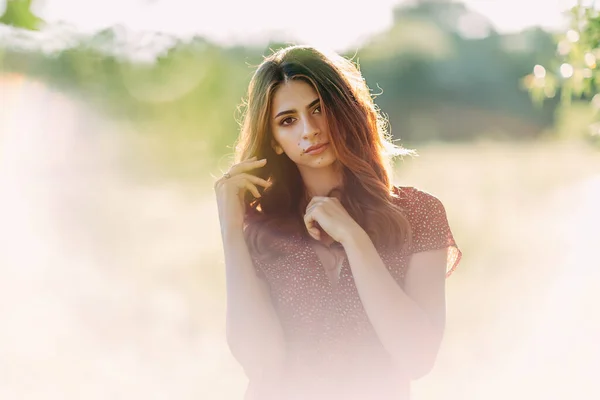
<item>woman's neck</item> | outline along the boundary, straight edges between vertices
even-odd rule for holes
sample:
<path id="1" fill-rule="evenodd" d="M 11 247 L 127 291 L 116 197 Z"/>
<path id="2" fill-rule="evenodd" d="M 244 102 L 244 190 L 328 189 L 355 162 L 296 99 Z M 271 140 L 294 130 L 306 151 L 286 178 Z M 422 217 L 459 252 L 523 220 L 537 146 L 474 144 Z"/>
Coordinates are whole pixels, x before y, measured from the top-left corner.
<path id="1" fill-rule="evenodd" d="M 342 187 L 343 183 L 343 176 L 341 168 L 335 164 L 330 167 L 315 169 L 315 168 L 299 170 L 306 189 L 306 194 L 309 200 L 315 196 L 327 196 L 333 189 Z"/>

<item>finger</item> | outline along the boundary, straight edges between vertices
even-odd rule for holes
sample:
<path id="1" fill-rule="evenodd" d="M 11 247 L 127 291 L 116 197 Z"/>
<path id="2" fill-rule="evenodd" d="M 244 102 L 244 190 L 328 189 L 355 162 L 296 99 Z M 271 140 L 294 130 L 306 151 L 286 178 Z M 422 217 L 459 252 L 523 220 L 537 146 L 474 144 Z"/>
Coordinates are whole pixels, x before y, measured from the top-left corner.
<path id="1" fill-rule="evenodd" d="M 314 228 L 314 224 L 313 222 L 314 220 L 311 214 L 308 213 L 304 215 L 303 220 L 306 227 L 309 231 Z"/>
<path id="2" fill-rule="evenodd" d="M 316 228 L 312 228 L 308 229 L 307 227 L 307 231 L 311 237 L 317 240 L 320 240 L 321 234 L 321 232 Z"/>
<path id="3" fill-rule="evenodd" d="M 319 199 L 321 200 L 312 201 L 312 205 L 310 202 L 308 207 L 307 208 L 305 214 L 313 213 L 317 207 L 322 206 L 325 200 L 323 199 Z"/>
<path id="4" fill-rule="evenodd" d="M 307 206 L 307 207 L 314 203 L 319 202 L 327 198 L 328 197 L 322 196 L 313 196 L 309 202 Z"/>
<path id="5" fill-rule="evenodd" d="M 321 239 L 320 238 L 320 231 L 316 226 L 316 222 L 312 216 L 311 214 L 306 214 L 304 217 L 304 222 L 307 229 L 307 230 L 311 236 L 317 240 Z"/>
<path id="6" fill-rule="evenodd" d="M 314 213 L 317 209 L 318 207 L 322 205 L 323 201 L 322 199 L 314 200 L 313 198 L 309 204 L 305 212 L 305 216 L 312 216 L 312 217 L 314 221 Z"/>
<path id="7" fill-rule="evenodd" d="M 253 194 L 255 198 L 260 198 L 261 196 L 257 188 L 254 184 L 247 180 L 245 180 L 244 183 L 244 187 Z"/>
<path id="8" fill-rule="evenodd" d="M 309 231 L 310 236 L 314 238 L 316 240 L 320 240 L 321 238 L 321 234 L 319 230 L 314 230 Z"/>
<path id="9" fill-rule="evenodd" d="M 233 165 L 229 171 L 230 175 L 238 174 L 249 171 L 261 167 L 265 165 L 267 161 L 265 158 L 260 160 L 248 160 L 244 162 Z"/>
<path id="10" fill-rule="evenodd" d="M 306 209 L 306 213 L 308 213 L 308 211 L 313 209 L 316 205 L 321 203 L 327 197 L 319 196 L 314 196 L 309 202 L 307 205 Z"/>
<path id="11" fill-rule="evenodd" d="M 272 184 L 272 182 L 270 182 L 257 176 L 246 173 L 242 173 L 238 175 L 241 178 L 247 179 L 248 180 L 255 184 L 263 186 L 266 188 L 270 187 Z"/>
<path id="12" fill-rule="evenodd" d="M 213 185 L 216 190 L 220 186 L 227 181 L 231 181 L 231 178 L 238 175 L 244 171 L 249 170 L 263 166 L 266 164 L 266 159 L 256 160 L 257 156 L 254 156 L 249 159 L 233 165 L 227 172 L 228 177 L 225 176 L 225 174 L 216 180 Z M 269 181 L 261 180 L 264 182 L 254 182 L 259 184 L 263 184 L 266 188 L 270 183 L 264 184 Z"/>

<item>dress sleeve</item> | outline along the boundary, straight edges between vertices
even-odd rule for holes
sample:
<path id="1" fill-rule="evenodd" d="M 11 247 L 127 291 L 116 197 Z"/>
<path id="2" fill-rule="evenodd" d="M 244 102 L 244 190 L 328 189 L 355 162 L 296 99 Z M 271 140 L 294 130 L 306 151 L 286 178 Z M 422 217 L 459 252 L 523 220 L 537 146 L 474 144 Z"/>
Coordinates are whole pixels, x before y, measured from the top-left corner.
<path id="1" fill-rule="evenodd" d="M 412 231 L 412 253 L 416 253 L 431 250 L 447 248 L 448 250 L 447 255 L 446 276 L 449 277 L 459 264 L 462 254 L 456 243 L 449 225 L 444 205 L 439 199 L 428 193 L 412 188 L 412 192 L 409 196 L 408 216 Z"/>

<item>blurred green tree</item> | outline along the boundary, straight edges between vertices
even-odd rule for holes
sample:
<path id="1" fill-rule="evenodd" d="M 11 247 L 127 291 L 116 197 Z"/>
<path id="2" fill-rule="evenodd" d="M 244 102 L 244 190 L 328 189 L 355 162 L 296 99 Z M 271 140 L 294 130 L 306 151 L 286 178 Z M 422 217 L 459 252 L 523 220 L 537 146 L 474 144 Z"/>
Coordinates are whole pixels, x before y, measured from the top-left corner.
<path id="1" fill-rule="evenodd" d="M 31 9 L 32 4 L 32 0 L 7 0 L 5 10 L 2 16 L 0 16 L 0 23 L 19 28 L 30 30 L 38 30 L 43 22 L 43 20 L 34 14 Z"/>
<path id="2" fill-rule="evenodd" d="M 590 135 L 600 142 L 600 92 L 600 71 L 598 64 L 600 57 L 600 11 L 594 2 L 587 4 L 580 0 L 577 5 L 571 8 L 567 13 L 569 20 L 569 26 L 566 31 L 555 35 L 555 42 L 556 46 L 555 57 L 546 64 L 536 64 L 531 72 L 523 78 L 523 83 L 529 90 L 532 97 L 537 104 L 541 104 L 548 98 L 554 97 L 559 91 L 562 104 L 566 106 L 570 105 L 573 100 L 589 102 L 595 111 L 594 122 L 591 126 Z"/>
<path id="3" fill-rule="evenodd" d="M 534 107 L 526 90 L 518 86 L 518 79 L 530 71 L 532 62 L 545 62 L 551 59 L 554 49 L 552 36 L 537 27 L 516 34 L 502 35 L 495 32 L 490 21 L 461 3 L 442 0 L 421 0 L 411 5 L 398 6 L 394 11 L 394 22 L 390 29 L 374 37 L 356 52 L 366 78 L 372 88 L 383 88 L 377 103 L 388 116 L 395 136 L 408 141 L 437 140 L 468 140 L 479 136 L 498 135 L 515 138 L 534 138 L 554 123 L 555 102 L 548 102 L 542 107 Z"/>
<path id="4" fill-rule="evenodd" d="M 540 108 L 533 105 L 527 90 L 519 86 L 519 79 L 529 73 L 532 65 L 549 63 L 553 58 L 556 45 L 551 35 L 538 27 L 508 35 L 497 34 L 487 19 L 460 3 L 446 0 L 422 0 L 395 8 L 393 26 L 372 37 L 363 45 L 344 54 L 358 63 L 381 109 L 389 118 L 393 135 L 407 146 L 430 140 L 471 140 L 479 137 L 534 138 L 555 124 L 554 113 L 558 99 L 547 100 Z M 218 157 L 228 152 L 239 131 L 238 123 L 244 110 L 243 98 L 254 69 L 270 51 L 290 43 L 272 42 L 264 46 L 221 46 L 201 37 L 183 39 L 156 32 L 134 32 L 119 26 L 110 27 L 91 36 L 61 30 L 59 25 L 52 35 L 26 35 L 36 42 L 23 46 L 25 39 L 16 34 L 13 46 L 9 38 L 0 42 L 0 70 L 25 74 L 58 86 L 153 138 L 167 141 L 165 147 L 171 146 L 174 159 L 186 159 L 182 152 L 200 153 L 196 148 Z M 55 46 L 60 41 L 68 46 Z"/>

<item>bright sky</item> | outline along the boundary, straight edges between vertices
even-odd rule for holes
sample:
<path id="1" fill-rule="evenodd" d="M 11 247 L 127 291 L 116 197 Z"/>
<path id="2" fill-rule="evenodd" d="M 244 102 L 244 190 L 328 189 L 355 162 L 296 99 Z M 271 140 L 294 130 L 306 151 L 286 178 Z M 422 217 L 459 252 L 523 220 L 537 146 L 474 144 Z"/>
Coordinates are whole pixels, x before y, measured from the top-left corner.
<path id="1" fill-rule="evenodd" d="M 38 14 L 49 22 L 65 21 L 85 31 L 93 31 L 117 24 L 136 30 L 162 31 L 180 36 L 199 34 L 220 42 L 264 41 L 266 37 L 273 37 L 273 32 L 285 32 L 283 39 L 292 39 L 341 50 L 358 45 L 365 38 L 388 27 L 392 19 L 392 6 L 411 0 L 372 0 L 362 1 L 359 6 L 339 5 L 353 2 L 317 0 L 304 0 L 293 6 L 286 0 L 109 0 L 96 1 L 89 0 L 39 0 L 34 4 Z M 564 22 L 561 12 L 575 4 L 577 0 L 464 0 L 469 7 L 491 19 L 495 28 L 501 32 L 514 32 L 533 25 L 540 25 L 550 29 L 559 29 Z M 0 0 L 0 9 L 4 8 L 4 0 Z"/>

